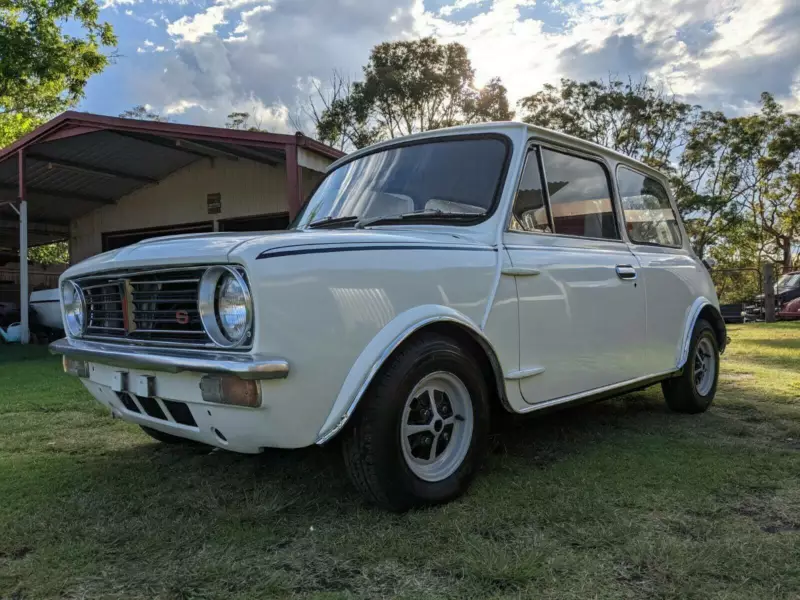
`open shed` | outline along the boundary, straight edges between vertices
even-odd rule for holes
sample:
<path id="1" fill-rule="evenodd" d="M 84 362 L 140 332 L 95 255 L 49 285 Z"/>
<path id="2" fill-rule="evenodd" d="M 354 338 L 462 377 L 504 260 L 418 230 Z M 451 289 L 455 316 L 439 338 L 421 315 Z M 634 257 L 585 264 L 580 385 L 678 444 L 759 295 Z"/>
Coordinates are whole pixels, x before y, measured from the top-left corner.
<path id="1" fill-rule="evenodd" d="M 0 256 L 19 256 L 19 291 L 23 341 L 27 343 L 29 282 L 26 248 L 68 239 L 72 262 L 150 237 L 168 234 L 213 231 L 250 231 L 285 228 L 332 161 L 342 156 L 342 152 L 300 134 L 287 135 L 110 117 L 67 111 L 0 151 Z"/>

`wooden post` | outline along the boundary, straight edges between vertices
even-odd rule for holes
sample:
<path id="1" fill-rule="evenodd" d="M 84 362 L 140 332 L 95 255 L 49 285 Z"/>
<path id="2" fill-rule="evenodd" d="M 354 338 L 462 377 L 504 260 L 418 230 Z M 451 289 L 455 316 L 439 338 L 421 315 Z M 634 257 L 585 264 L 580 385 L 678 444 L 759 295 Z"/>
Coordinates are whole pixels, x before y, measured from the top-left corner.
<path id="1" fill-rule="evenodd" d="M 29 284 L 28 261 L 28 217 L 27 194 L 25 175 L 25 151 L 21 148 L 18 152 L 18 179 L 19 213 L 20 224 L 19 233 L 20 275 L 20 302 L 21 344 L 28 344 L 30 339 L 29 320 Z"/>
<path id="2" fill-rule="evenodd" d="M 774 284 L 773 263 L 766 263 L 764 266 L 764 298 L 765 320 L 767 323 L 775 322 L 775 293 Z"/>
<path id="3" fill-rule="evenodd" d="M 300 210 L 302 202 L 300 194 L 300 183 L 298 159 L 298 148 L 296 144 L 286 144 L 285 149 L 286 162 L 287 201 L 289 212 L 290 220 L 293 220 Z"/>

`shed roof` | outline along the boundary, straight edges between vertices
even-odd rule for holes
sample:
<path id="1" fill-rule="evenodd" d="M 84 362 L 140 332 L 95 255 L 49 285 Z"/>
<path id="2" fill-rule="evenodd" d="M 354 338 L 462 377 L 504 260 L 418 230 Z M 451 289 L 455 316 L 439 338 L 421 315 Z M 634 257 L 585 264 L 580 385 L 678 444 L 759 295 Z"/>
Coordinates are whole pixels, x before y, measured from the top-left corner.
<path id="1" fill-rule="evenodd" d="M 67 238 L 69 221 L 106 204 L 110 204 L 141 187 L 158 183 L 170 174 L 202 158 L 242 158 L 273 165 L 285 162 L 288 148 L 300 147 L 330 159 L 340 158 L 344 153 L 300 134 L 289 135 L 120 118 L 75 112 L 65 112 L 0 151 L 0 204 L 0 231 L 0 248 L 18 248 L 17 215 L 8 202 L 18 200 L 20 150 L 25 158 L 26 198 L 28 202 L 29 242 L 31 246 Z"/>

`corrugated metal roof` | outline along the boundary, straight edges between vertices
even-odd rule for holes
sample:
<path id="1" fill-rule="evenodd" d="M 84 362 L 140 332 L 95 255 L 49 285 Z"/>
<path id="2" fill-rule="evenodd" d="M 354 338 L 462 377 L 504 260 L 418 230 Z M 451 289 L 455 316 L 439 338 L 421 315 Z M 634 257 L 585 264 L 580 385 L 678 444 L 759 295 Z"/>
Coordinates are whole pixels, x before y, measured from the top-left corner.
<path id="1" fill-rule="evenodd" d="M 45 223 L 67 224 L 73 219 L 145 186 L 154 184 L 176 171 L 202 158 L 227 157 L 240 157 L 271 164 L 284 163 L 286 146 L 297 145 L 330 158 L 342 155 L 339 151 L 299 135 L 294 136 L 115 118 L 68 111 L 8 147 L 0 149 L 0 202 L 16 200 L 18 187 L 18 151 L 23 150 L 26 156 L 25 173 L 29 220 Z M 19 238 L 8 228 L 0 231 L 0 247 L 17 247 Z M 0 205 L 0 219 L 16 219 L 16 213 L 9 205 Z"/>

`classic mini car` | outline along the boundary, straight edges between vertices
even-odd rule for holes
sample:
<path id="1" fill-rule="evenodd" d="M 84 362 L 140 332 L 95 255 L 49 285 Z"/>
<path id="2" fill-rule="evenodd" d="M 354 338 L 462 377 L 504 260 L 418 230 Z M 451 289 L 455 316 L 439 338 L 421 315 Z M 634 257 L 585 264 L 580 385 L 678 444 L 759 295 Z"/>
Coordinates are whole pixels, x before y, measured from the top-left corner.
<path id="1" fill-rule="evenodd" d="M 613 395 L 660 382 L 669 408 L 686 414 L 706 411 L 714 396 L 726 334 L 710 274 L 690 248 L 663 175 L 623 155 L 565 135 L 515 122 L 434 131 L 381 143 L 346 156 L 333 164 L 288 231 L 268 234 L 210 234 L 157 238 L 92 258 L 68 269 L 60 281 L 66 338 L 52 344 L 53 351 L 64 355 L 65 370 L 79 377 L 89 391 L 118 418 L 137 424 L 160 441 L 201 443 L 243 453 L 339 442 L 353 483 L 368 499 L 393 511 L 448 501 L 464 493 L 486 450 L 492 408 L 521 414 Z"/>

